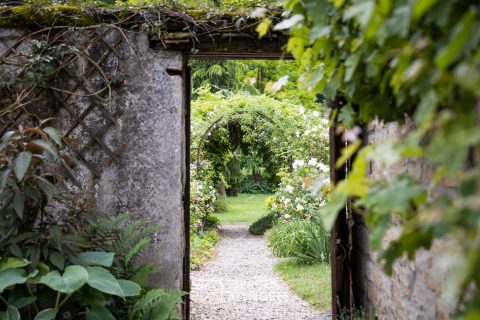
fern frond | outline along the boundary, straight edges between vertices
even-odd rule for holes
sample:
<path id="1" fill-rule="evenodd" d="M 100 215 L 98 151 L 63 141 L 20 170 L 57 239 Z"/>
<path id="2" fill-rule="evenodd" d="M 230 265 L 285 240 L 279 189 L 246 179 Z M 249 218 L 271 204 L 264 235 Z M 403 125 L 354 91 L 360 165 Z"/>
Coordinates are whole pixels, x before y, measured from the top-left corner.
<path id="1" fill-rule="evenodd" d="M 168 291 L 158 288 L 157 289 L 153 289 L 145 293 L 145 294 L 141 299 L 137 301 L 129 311 L 129 320 L 135 320 L 139 319 L 146 320 L 159 320 L 180 319 L 176 307 L 181 301 L 181 297 L 186 294 L 184 292 L 175 290 Z"/>

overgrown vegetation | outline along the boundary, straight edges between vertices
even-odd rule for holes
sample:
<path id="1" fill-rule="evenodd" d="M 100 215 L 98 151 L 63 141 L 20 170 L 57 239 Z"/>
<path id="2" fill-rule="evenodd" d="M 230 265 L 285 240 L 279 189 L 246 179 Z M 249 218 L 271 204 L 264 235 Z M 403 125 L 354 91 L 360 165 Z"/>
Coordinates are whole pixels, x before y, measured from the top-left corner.
<path id="1" fill-rule="evenodd" d="M 289 30 L 288 50 L 308 68 L 304 81 L 305 86 L 340 102 L 332 117 L 343 125 L 346 140 L 351 142 L 338 166 L 357 151 L 348 180 L 339 183 L 330 197 L 330 202 L 321 210 L 323 219 L 329 228 L 349 197 L 353 197 L 355 207 L 362 208 L 367 222 L 372 231 L 370 237 L 372 248 L 381 252 L 379 258 L 387 274 L 391 274 L 394 261 L 406 254 L 412 260 L 419 249 L 429 248 L 436 239 L 449 240 L 452 250 L 446 248 L 441 258 L 450 271 L 446 284 L 446 294 L 457 303 L 457 317 L 473 318 L 478 315 L 480 296 L 478 272 L 480 265 L 480 236 L 478 207 L 480 168 L 479 164 L 480 134 L 478 107 L 480 92 L 480 38 L 477 31 L 480 25 L 480 5 L 476 2 L 462 0 L 438 1 L 368 0 L 364 1 L 288 0 L 285 6 L 293 14 L 273 28 L 277 30 Z M 412 129 L 410 133 L 382 145 L 363 147 L 355 137 L 360 131 L 355 125 L 375 120 L 408 122 Z M 388 179 L 372 181 L 367 174 L 367 164 L 370 160 L 389 166 L 410 161 L 417 164 L 424 163 L 431 167 L 434 173 L 423 179 L 408 171 Z M 402 220 L 402 234 L 383 249 L 380 245 L 385 231 L 397 220 Z"/>
<path id="2" fill-rule="evenodd" d="M 0 240 L 0 298 L 3 310 L 0 314 L 4 319 L 53 319 L 60 317 L 67 319 L 84 315 L 88 319 L 133 319 L 139 308 L 151 319 L 167 314 L 176 315 L 176 307 L 183 293 L 163 291 L 164 300 L 158 300 L 156 306 L 144 303 L 153 292 L 146 292 L 146 279 L 154 270 L 152 265 L 135 265 L 136 257 L 150 242 L 149 235 L 156 230 L 146 226 L 145 222 L 139 221 L 122 230 L 120 223 L 125 215 L 113 219 L 104 217 L 98 212 L 73 200 L 71 190 L 74 185 L 81 186 L 70 169 L 72 160 L 63 149 L 67 141 L 47 120 L 35 127 L 21 128 L 4 133 L 0 145 L 0 170 L 2 178 L 0 188 L 1 235 Z"/>
<path id="3" fill-rule="evenodd" d="M 307 220 L 294 220 L 292 221 L 279 222 L 272 230 L 269 235 L 269 244 L 274 254 L 280 257 L 291 257 L 293 261 L 302 264 L 329 263 L 330 259 L 330 235 L 317 224 Z"/>

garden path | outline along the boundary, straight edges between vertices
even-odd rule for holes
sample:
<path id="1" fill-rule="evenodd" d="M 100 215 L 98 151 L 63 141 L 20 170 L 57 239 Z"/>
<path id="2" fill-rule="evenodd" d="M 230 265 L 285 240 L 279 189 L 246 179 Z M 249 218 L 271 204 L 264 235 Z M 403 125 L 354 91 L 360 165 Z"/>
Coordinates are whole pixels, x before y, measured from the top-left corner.
<path id="1" fill-rule="evenodd" d="M 307 302 L 302 300 L 288 289 L 288 285 L 272 270 L 276 261 L 266 243 L 265 237 L 253 236 L 249 234 L 247 225 L 222 225 L 220 232 L 222 238 L 217 247 L 217 257 L 207 262 L 201 270 L 192 272 L 191 315 L 192 320 L 293 320 L 306 319 L 317 320 L 332 319 L 329 312 L 320 313 L 312 309 Z"/>

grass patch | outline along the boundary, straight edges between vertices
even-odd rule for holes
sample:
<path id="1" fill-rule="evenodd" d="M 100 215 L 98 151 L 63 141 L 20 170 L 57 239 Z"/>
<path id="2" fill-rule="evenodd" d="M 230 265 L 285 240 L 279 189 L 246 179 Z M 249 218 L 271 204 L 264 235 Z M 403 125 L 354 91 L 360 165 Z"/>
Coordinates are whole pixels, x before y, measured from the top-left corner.
<path id="1" fill-rule="evenodd" d="M 329 264 L 322 264 L 304 265 L 298 264 L 289 259 L 282 261 L 275 266 L 275 271 L 277 271 L 288 285 L 290 289 L 303 299 L 309 302 L 312 307 L 320 311 L 331 310 L 331 272 Z"/>
<path id="2" fill-rule="evenodd" d="M 225 199 L 227 211 L 218 213 L 214 215 L 219 218 L 221 223 L 226 224 L 250 224 L 256 221 L 261 217 L 268 213 L 265 203 L 265 200 L 271 195 L 259 194 L 240 194 L 236 197 L 226 197 Z"/>

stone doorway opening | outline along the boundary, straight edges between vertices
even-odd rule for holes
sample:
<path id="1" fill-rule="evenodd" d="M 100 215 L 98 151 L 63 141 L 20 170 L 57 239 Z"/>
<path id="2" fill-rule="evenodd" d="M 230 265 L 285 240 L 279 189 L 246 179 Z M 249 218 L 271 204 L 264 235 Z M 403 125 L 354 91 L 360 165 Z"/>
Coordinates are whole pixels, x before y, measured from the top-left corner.
<path id="1" fill-rule="evenodd" d="M 192 288 L 192 276 L 191 272 L 185 272 L 191 270 L 192 261 L 198 258 L 191 255 L 195 255 L 196 248 L 192 247 L 192 228 L 196 228 L 195 223 L 192 219 L 197 219 L 194 212 L 192 212 L 192 199 L 202 202 L 198 199 L 203 195 L 198 195 L 197 185 L 198 183 L 194 181 L 200 173 L 199 166 L 203 166 L 202 161 L 209 161 L 208 156 L 204 156 L 203 153 L 212 152 L 212 145 L 219 147 L 218 136 L 215 142 L 215 135 L 220 130 L 227 130 L 230 135 L 235 135 L 235 132 L 239 130 L 243 122 L 248 122 L 243 118 L 251 119 L 254 112 L 253 118 L 258 118 L 257 122 L 264 122 L 270 125 L 276 125 L 272 115 L 267 112 L 260 112 L 256 110 L 252 112 L 245 105 L 247 100 L 252 97 L 251 92 L 246 95 L 241 97 L 237 96 L 225 98 L 229 94 L 219 93 L 225 88 L 219 88 L 223 85 L 217 83 L 213 84 L 214 90 L 210 86 L 207 90 L 209 95 L 216 94 L 216 96 L 205 98 L 205 91 L 204 84 L 199 81 L 198 70 L 209 68 L 214 68 L 219 65 L 224 68 L 227 64 L 244 63 L 250 66 L 256 62 L 261 61 L 268 65 L 272 65 L 276 63 L 282 64 L 295 63 L 290 58 L 277 54 L 271 54 L 267 55 L 268 60 L 256 60 L 259 59 L 265 59 L 264 55 L 260 54 L 243 54 L 212 55 L 187 56 L 184 64 L 185 66 L 184 76 L 186 86 L 185 91 L 186 103 L 186 111 L 185 116 L 187 144 L 185 149 L 190 151 L 190 153 L 187 152 L 186 167 L 189 171 L 187 175 L 188 184 L 186 188 L 190 201 L 185 201 L 185 225 L 186 233 L 185 242 L 187 247 L 185 257 L 184 268 L 184 284 L 188 284 L 184 289 L 190 291 Z M 289 158 L 289 168 L 292 169 L 292 164 L 295 169 L 300 164 L 308 167 L 309 163 L 316 167 L 318 161 L 318 167 L 322 167 L 326 176 L 329 176 L 328 162 L 330 139 L 328 132 L 328 118 L 327 101 L 318 100 L 323 97 L 316 97 L 314 99 L 316 106 L 325 106 L 319 110 L 307 110 L 307 113 L 312 117 L 312 111 L 314 116 L 324 118 L 322 122 L 325 126 L 322 133 L 326 146 L 323 156 L 308 156 L 307 159 L 297 159 L 293 156 Z M 198 116 L 197 108 L 205 107 L 205 104 L 211 103 L 213 99 L 219 99 L 226 103 L 230 103 L 234 104 L 243 99 L 243 106 L 233 110 L 229 113 L 220 113 L 216 116 L 210 115 L 207 122 L 209 125 L 200 132 L 198 128 L 194 128 L 194 122 Z M 237 226 L 232 229 L 227 225 L 227 230 L 223 230 L 223 237 L 225 241 L 221 242 L 220 248 L 231 245 L 235 247 L 235 243 L 231 242 L 232 238 L 236 238 L 240 237 L 242 242 L 254 237 L 248 235 L 247 229 L 239 231 Z M 243 92 L 247 91 L 245 83 L 247 82 L 254 86 L 259 93 L 266 93 L 265 88 L 266 81 L 262 84 L 258 84 L 259 78 L 267 76 L 260 73 L 259 70 L 255 70 L 255 80 L 247 79 L 250 81 L 240 81 L 242 89 L 233 90 L 231 91 Z M 230 154 L 234 154 L 237 151 L 242 148 L 241 144 L 242 136 L 238 137 L 238 131 L 235 142 L 233 142 L 235 150 L 229 150 Z M 191 299 L 186 299 L 185 304 L 185 312 L 186 318 L 190 318 L 192 305 Z M 256 173 L 254 172 L 251 173 L 252 181 L 257 182 L 257 187 L 260 183 L 254 177 L 259 178 L 260 173 L 264 168 Z M 276 98 L 272 93 L 269 101 L 262 101 L 262 103 L 266 103 L 276 100 L 276 103 L 281 104 L 281 99 Z M 276 213 L 285 222 L 284 215 L 288 220 L 290 215 L 280 211 Z M 310 185 L 313 181 L 312 177 L 304 176 L 303 179 Z M 330 306 L 331 304 L 331 289 L 328 287 L 328 298 Z M 297 139 L 306 132 L 294 132 L 290 135 L 298 135 Z M 330 268 L 323 270 L 328 272 L 327 278 L 330 286 Z M 259 255 L 271 255 L 270 249 L 264 248 L 269 252 L 263 252 Z M 292 112 L 297 113 L 301 116 L 305 111 L 301 109 Z M 318 128 L 311 128 L 307 130 L 307 135 L 316 130 Z M 228 191 L 232 192 L 231 187 L 232 181 L 228 182 Z M 261 289 L 257 295 L 267 296 Z M 270 81 L 267 86 L 276 85 L 275 81 Z M 225 192 L 225 185 L 220 186 L 221 192 Z M 304 210 L 302 204 L 298 204 L 299 210 Z M 222 214 L 212 214 L 214 216 L 222 218 Z M 272 265 L 269 271 L 275 276 Z M 225 292 L 220 289 L 220 295 L 224 296 Z M 281 70 L 274 70 L 275 73 L 281 74 Z M 219 262 L 214 268 L 218 267 L 224 262 Z M 192 293 L 198 297 L 198 290 Z M 274 187 L 269 190 L 274 195 Z M 276 180 L 277 187 L 281 179 Z M 197 309 L 194 301 L 193 309 Z M 243 232 L 246 234 L 240 236 L 239 233 Z M 248 73 L 248 68 L 242 71 Z M 197 204 L 194 203 L 195 208 L 193 210 L 196 210 Z M 282 81 L 279 76 L 276 80 Z M 239 153 L 245 153 L 241 149 Z M 258 204 L 263 207 L 266 204 Z M 217 288 L 211 288 L 214 292 Z M 210 292 L 205 294 L 212 296 Z M 231 60 L 233 56 L 236 60 Z M 268 71 L 272 74 L 272 69 Z M 260 101 L 262 97 L 257 97 Z M 329 318 L 330 314 L 325 316 Z M 214 317 L 219 316 L 217 313 Z M 319 158 L 323 158 L 321 162 Z M 284 124 L 279 125 L 284 127 Z M 258 244 L 253 245 L 258 247 Z M 220 251 L 219 255 L 223 254 Z M 197 262 L 193 261 L 194 265 Z M 222 103 L 220 100 L 218 104 Z M 225 81 L 225 79 L 219 81 Z M 283 283 L 280 285 L 286 285 Z"/>

